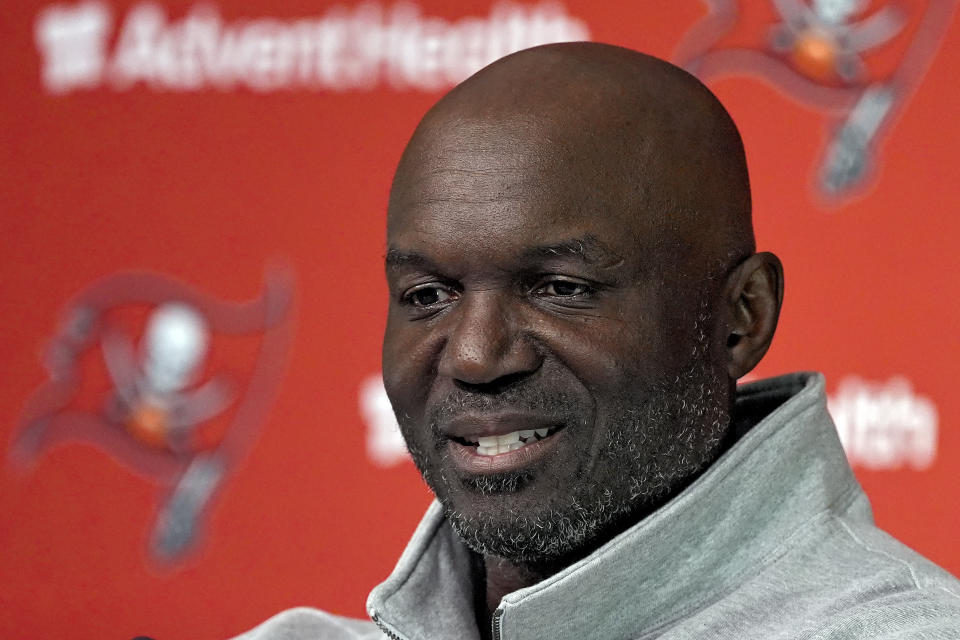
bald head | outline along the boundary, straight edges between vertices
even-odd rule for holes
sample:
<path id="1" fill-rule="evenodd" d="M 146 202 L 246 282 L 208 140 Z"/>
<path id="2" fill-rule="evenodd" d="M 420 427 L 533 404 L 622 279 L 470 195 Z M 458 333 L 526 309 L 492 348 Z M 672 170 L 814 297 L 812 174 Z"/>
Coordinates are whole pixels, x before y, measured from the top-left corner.
<path id="1" fill-rule="evenodd" d="M 737 261 L 754 252 L 749 185 L 743 147 L 735 125 L 718 100 L 695 77 L 663 61 L 628 49 L 596 43 L 563 43 L 524 50 L 493 63 L 453 89 L 426 114 L 413 136 L 398 167 L 391 194 L 390 223 L 430 190 L 431 178 L 457 155 L 460 170 L 517 170 L 514 188 L 553 195 L 563 206 L 575 208 L 584 216 L 629 215 L 643 250 L 666 249 L 666 257 L 682 257 L 696 275 Z M 484 194 L 491 198 L 516 196 L 503 192 Z M 501 166 L 477 166 L 484 161 L 497 160 Z"/>

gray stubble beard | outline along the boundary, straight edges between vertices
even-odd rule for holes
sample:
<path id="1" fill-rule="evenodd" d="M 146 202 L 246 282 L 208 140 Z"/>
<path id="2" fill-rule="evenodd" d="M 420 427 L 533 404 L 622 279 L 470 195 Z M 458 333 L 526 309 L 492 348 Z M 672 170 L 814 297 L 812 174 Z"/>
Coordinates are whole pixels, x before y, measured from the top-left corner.
<path id="1" fill-rule="evenodd" d="M 523 512 L 506 505 L 491 513 L 466 514 L 454 508 L 449 497 L 453 491 L 450 480 L 442 473 L 433 473 L 426 463 L 430 459 L 417 446 L 409 446 L 415 463 L 443 506 L 447 518 L 463 542 L 478 555 L 499 557 L 518 564 L 541 565 L 556 563 L 589 550 L 647 516 L 684 487 L 718 456 L 730 421 L 723 376 L 712 366 L 706 332 L 695 327 L 695 339 L 689 364 L 673 381 L 660 384 L 642 393 L 618 399 L 619 417 L 600 451 L 598 464 L 606 467 L 613 476 L 605 482 L 584 479 L 576 484 L 577 491 L 535 512 Z M 510 494 L 520 490 L 531 479 L 522 473 L 473 478 L 469 489 L 481 495 Z"/>

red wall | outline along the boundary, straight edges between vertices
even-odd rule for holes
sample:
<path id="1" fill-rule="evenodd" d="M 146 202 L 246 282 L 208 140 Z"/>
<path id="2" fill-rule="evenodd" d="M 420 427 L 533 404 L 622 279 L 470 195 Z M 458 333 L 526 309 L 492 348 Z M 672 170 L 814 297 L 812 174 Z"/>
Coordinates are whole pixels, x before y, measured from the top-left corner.
<path id="1" fill-rule="evenodd" d="M 957 351 L 960 146 L 960 29 L 948 1 L 869 2 L 849 22 L 854 35 L 870 16 L 890 32 L 847 61 L 858 76 L 838 77 L 829 38 L 843 28 L 793 34 L 782 52 L 772 50 L 773 4 L 766 0 L 699 2 L 600 3 L 576 0 L 550 5 L 420 0 L 419 5 L 245 1 L 198 7 L 183 1 L 44 4 L 33 0 L 5 7 L 0 25 L 2 83 L 0 167 L 0 360 L 3 364 L 0 415 L 5 447 L 0 484 L 0 637 L 72 637 L 222 638 L 243 631 L 283 608 L 304 604 L 361 617 L 367 590 L 388 573 L 430 497 L 410 463 L 397 453 L 376 385 L 386 295 L 381 273 L 385 203 L 393 167 L 416 122 L 444 89 L 489 58 L 539 41 L 589 37 L 695 65 L 741 126 L 752 171 L 758 244 L 782 257 L 787 273 L 786 301 L 778 336 L 756 376 L 809 368 L 823 370 L 848 451 L 882 526 L 955 573 L 960 573 L 958 487 L 960 395 L 951 389 Z M 146 323 L 169 300 L 186 301 L 206 323 L 210 346 L 191 383 L 166 405 L 167 411 L 213 379 L 227 390 L 208 416 L 193 421 L 186 441 L 151 440 L 158 424 L 118 407 L 104 354 L 125 340 L 137 349 L 127 360 L 139 381 Z M 850 117 L 868 139 L 861 180 L 830 194 L 819 183 L 826 150 Z M 200 498 L 182 549 L 157 542 L 179 485 Z M 851 111 L 871 87 L 875 101 Z"/>

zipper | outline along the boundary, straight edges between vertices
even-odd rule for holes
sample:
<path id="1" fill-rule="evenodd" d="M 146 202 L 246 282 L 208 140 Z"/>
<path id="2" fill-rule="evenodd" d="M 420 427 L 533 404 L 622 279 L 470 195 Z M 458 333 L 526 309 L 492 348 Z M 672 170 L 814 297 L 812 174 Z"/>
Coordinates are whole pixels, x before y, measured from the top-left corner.
<path id="1" fill-rule="evenodd" d="M 387 625 L 387 623 L 381 619 L 377 613 L 373 613 L 371 617 L 372 621 L 376 624 L 385 635 L 392 640 L 405 640 L 404 637 Z"/>
<path id="2" fill-rule="evenodd" d="M 501 640 L 501 619 L 504 613 L 504 609 L 498 607 L 494 612 L 491 620 L 492 632 L 492 640 Z"/>
<path id="3" fill-rule="evenodd" d="M 407 640 L 393 629 L 374 612 L 370 618 L 386 636 L 392 640 Z M 492 629 L 492 640 L 501 640 L 501 625 L 500 620 L 505 611 L 501 607 L 494 611 L 491 621 Z"/>

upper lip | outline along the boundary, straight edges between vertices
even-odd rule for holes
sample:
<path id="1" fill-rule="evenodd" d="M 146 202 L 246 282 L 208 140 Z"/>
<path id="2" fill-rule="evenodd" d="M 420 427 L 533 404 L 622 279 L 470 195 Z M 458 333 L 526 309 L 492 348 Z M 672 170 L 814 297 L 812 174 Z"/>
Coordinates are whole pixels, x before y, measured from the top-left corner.
<path id="1" fill-rule="evenodd" d="M 530 413 L 510 412 L 499 412 L 495 413 L 464 413 L 453 418 L 440 425 L 440 433 L 449 438 L 473 439 L 480 437 L 504 435 L 516 431 L 549 428 L 559 425 L 559 421 L 545 416 Z"/>

